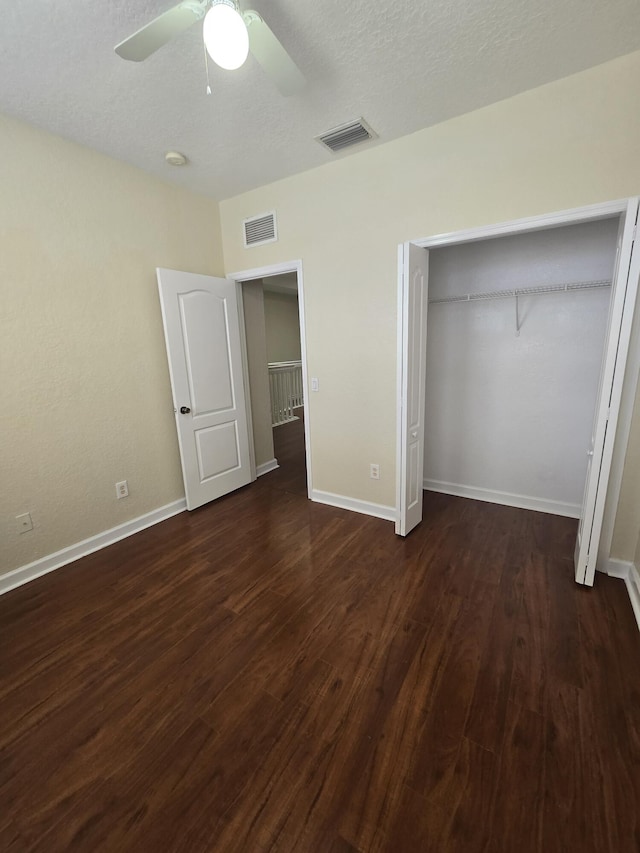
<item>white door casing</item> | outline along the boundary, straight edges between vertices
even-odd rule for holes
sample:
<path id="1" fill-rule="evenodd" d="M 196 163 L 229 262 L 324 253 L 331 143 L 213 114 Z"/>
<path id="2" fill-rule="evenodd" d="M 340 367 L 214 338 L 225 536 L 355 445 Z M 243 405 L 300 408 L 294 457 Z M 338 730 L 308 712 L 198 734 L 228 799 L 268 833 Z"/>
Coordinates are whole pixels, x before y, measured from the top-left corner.
<path id="1" fill-rule="evenodd" d="M 306 290 L 304 285 L 303 266 L 301 259 L 228 273 L 228 277 L 240 284 L 246 282 L 294 272 L 297 278 L 301 352 L 301 356 L 303 371 L 303 396 L 305 403 L 304 432 L 307 482 L 307 493 L 310 500 L 316 500 L 316 493 L 313 488 L 312 475 L 312 447 L 310 430 L 312 419 L 310 408 L 310 396 L 308 362 L 307 357 L 305 296 Z"/>
<path id="2" fill-rule="evenodd" d="M 165 269 L 157 269 L 157 274 L 187 506 L 191 510 L 249 483 L 252 479 L 239 314 L 235 281 Z"/>
<path id="3" fill-rule="evenodd" d="M 398 478 L 396 533 L 405 537 L 422 519 L 426 362 L 427 315 L 428 301 L 428 271 L 429 257 L 428 250 L 407 242 L 399 247 L 398 319 L 399 323 L 399 371 L 398 375 L 399 397 L 398 462 L 400 474 Z"/>
<path id="4" fill-rule="evenodd" d="M 634 310 L 637 296 L 640 255 L 635 238 L 638 214 L 638 199 L 631 199 L 621 220 L 616 259 L 613 276 L 608 328 L 596 405 L 583 502 L 574 552 L 575 579 L 579 584 L 593 585 L 615 439 Z"/>

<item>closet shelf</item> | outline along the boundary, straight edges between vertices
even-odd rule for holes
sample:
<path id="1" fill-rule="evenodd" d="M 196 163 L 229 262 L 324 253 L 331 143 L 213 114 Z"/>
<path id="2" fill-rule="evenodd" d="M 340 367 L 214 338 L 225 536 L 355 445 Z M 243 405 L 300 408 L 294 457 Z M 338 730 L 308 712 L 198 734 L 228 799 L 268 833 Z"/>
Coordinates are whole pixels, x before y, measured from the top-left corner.
<path id="1" fill-rule="evenodd" d="M 570 292 L 578 290 L 598 288 L 611 286 L 611 280 L 597 280 L 595 281 L 586 281 L 553 285 L 546 285 L 513 289 L 470 294 L 440 298 L 429 299 L 429 304 L 440 304 L 458 302 L 467 302 L 490 299 L 511 298 L 522 296 L 549 293 Z"/>

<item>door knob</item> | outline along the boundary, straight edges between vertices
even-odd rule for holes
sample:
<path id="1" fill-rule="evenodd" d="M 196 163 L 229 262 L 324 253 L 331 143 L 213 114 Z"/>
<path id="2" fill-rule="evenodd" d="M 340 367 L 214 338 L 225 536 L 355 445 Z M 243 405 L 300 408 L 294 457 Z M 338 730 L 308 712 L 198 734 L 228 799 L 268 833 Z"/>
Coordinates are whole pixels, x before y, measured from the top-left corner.
<path id="1" fill-rule="evenodd" d="M 187 414 L 191 412 L 191 410 L 190 408 L 186 406 L 182 406 L 179 411 L 183 414 Z"/>

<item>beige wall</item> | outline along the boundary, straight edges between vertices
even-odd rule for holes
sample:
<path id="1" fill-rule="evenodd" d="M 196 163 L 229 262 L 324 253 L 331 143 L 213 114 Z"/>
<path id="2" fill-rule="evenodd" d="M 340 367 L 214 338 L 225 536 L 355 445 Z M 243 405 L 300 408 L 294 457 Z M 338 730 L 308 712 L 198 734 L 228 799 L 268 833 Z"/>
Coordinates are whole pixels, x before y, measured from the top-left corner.
<path id="1" fill-rule="evenodd" d="M 271 409 L 268 371 L 267 364 L 267 349 L 265 325 L 265 302 L 263 296 L 263 288 L 261 279 L 243 283 L 242 287 L 247 348 L 247 354 L 256 466 L 272 461 L 274 457 L 273 430 L 271 422 Z"/>
<path id="2" fill-rule="evenodd" d="M 155 274 L 156 265 L 216 275 L 222 272 L 217 205 L 92 151 L 7 118 L 0 118 L 0 364 L 3 404 L 0 410 L 0 574 L 182 497 L 183 491 Z M 34 530 L 18 536 L 13 517 L 28 510 L 33 514 Z M 115 497 L 115 482 L 127 478 L 131 496 L 118 502 Z"/>
<path id="3" fill-rule="evenodd" d="M 266 346 L 268 362 L 298 361 L 301 357 L 300 331 L 297 296 L 265 291 L 264 296 L 264 301 L 266 332 Z"/>
<path id="4" fill-rule="evenodd" d="M 640 551 L 640 393 L 636 398 L 630 433 L 620 494 L 612 544 L 612 556 L 625 561 L 633 561 L 635 556 L 637 546 Z"/>
<path id="5" fill-rule="evenodd" d="M 309 373 L 320 378 L 320 390 L 309 399 L 313 481 L 314 488 L 391 506 L 395 501 L 396 337 L 397 244 L 401 241 L 628 196 L 640 193 L 640 112 L 637 107 L 640 88 L 640 53 L 636 53 L 393 142 L 331 161 L 327 165 L 222 202 L 220 209 L 226 270 L 251 268 L 301 258 L 303 262 Z M 242 219 L 273 207 L 277 211 L 279 242 L 245 250 L 240 240 Z M 368 477 L 369 462 L 381 464 L 380 481 Z M 624 480 L 636 481 L 639 471 L 632 460 Z M 635 429 L 629 459 L 636 460 L 639 437 Z"/>

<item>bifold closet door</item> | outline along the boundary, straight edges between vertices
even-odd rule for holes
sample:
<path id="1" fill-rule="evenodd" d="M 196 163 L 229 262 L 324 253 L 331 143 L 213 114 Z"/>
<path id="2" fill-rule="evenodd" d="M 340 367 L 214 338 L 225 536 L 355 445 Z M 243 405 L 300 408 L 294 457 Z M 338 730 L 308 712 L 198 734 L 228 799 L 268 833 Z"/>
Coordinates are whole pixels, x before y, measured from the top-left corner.
<path id="1" fill-rule="evenodd" d="M 638 199 L 630 199 L 626 213 L 621 218 L 612 290 L 607 337 L 597 399 L 584 495 L 574 555 L 576 583 L 593 585 L 612 457 L 633 318 L 640 272 L 640 257 L 636 237 L 638 213 Z"/>
<path id="2" fill-rule="evenodd" d="M 401 391 L 401 404 L 399 408 L 399 442 L 397 463 L 399 467 L 397 505 L 396 533 L 405 537 L 422 519 L 426 368 L 427 309 L 428 305 L 428 273 L 429 255 L 428 250 L 406 242 L 399 249 L 398 317 L 400 326 L 399 343 L 399 373 L 398 380 Z"/>

